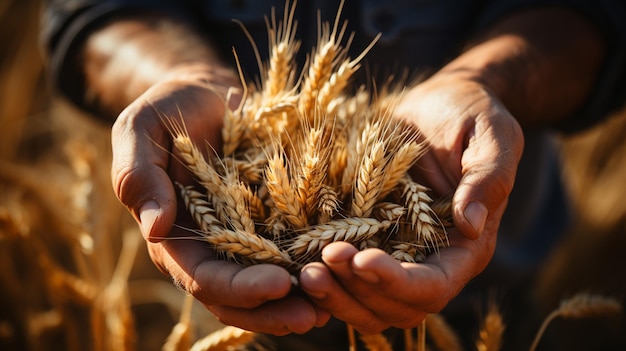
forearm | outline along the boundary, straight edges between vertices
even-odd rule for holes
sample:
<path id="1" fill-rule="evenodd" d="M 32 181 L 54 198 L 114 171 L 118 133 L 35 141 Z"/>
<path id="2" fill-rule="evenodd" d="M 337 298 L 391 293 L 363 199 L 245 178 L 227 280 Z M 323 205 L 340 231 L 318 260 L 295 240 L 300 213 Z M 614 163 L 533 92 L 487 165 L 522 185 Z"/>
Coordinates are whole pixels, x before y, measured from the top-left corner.
<path id="1" fill-rule="evenodd" d="M 157 82 L 165 80 L 189 79 L 212 84 L 222 91 L 238 82 L 236 75 L 219 60 L 218 55 L 210 46 L 207 41 L 182 22 L 155 15 L 137 17 L 123 17 L 112 20 L 90 33 L 82 47 L 73 58 L 75 71 L 62 79 L 71 79 L 71 75 L 77 75 L 84 84 L 84 96 L 82 105 L 89 110 L 111 120 L 115 119 L 120 112 L 140 95 Z"/>
<path id="2" fill-rule="evenodd" d="M 481 82 L 494 92 L 523 126 L 542 126 L 551 125 L 562 121 L 582 107 L 590 94 L 603 59 L 605 50 L 603 39 L 591 24 L 579 15 L 565 9 L 545 8 L 518 13 L 503 20 L 494 26 L 491 31 L 455 60 L 451 62 L 440 71 L 440 75 L 457 74 L 465 75 L 470 79 Z"/>

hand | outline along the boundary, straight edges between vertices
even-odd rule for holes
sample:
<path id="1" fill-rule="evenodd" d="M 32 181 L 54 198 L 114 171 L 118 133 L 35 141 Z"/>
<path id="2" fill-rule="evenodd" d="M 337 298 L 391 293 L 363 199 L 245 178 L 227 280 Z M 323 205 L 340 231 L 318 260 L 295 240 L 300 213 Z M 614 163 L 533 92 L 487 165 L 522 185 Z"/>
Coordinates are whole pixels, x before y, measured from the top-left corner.
<path id="1" fill-rule="evenodd" d="M 458 72 L 440 73 L 409 90 L 397 108 L 397 115 L 417 125 L 430 143 L 430 150 L 421 160 L 418 166 L 422 182 L 440 195 L 454 191 L 453 206 L 454 230 L 449 231 L 450 245 L 418 264 L 400 263 L 378 249 L 359 251 L 349 244 L 338 242 L 327 246 L 322 253 L 323 263 L 312 263 L 304 267 L 300 277 L 302 287 L 319 306 L 364 333 L 375 333 L 391 327 L 406 328 L 416 327 L 426 314 L 440 311 L 470 280 L 484 269 L 493 255 L 499 224 L 511 190 L 523 147 L 523 137 L 518 123 L 494 95 L 479 82 L 465 78 Z"/>
<path id="2" fill-rule="evenodd" d="M 171 137 L 162 119 L 180 122 L 181 118 L 196 145 L 204 145 L 205 140 L 218 150 L 224 109 L 224 89 L 218 85 L 208 86 L 205 81 L 215 82 L 216 78 L 192 70 L 177 73 L 154 85 L 125 109 L 118 118 L 112 129 L 113 160 L 112 175 L 115 193 L 135 217 L 148 244 L 150 255 L 155 264 L 181 287 L 203 303 L 223 323 L 254 331 L 279 335 L 292 332 L 303 333 L 314 327 L 325 324 L 330 315 L 304 298 L 290 295 L 291 281 L 289 273 L 278 266 L 260 265 L 247 268 L 216 259 L 215 254 L 205 243 L 196 239 L 185 239 L 195 234 L 183 229 L 192 227 L 185 210 L 177 204 L 173 181 L 191 185 L 193 180 L 188 171 L 172 154 Z"/>

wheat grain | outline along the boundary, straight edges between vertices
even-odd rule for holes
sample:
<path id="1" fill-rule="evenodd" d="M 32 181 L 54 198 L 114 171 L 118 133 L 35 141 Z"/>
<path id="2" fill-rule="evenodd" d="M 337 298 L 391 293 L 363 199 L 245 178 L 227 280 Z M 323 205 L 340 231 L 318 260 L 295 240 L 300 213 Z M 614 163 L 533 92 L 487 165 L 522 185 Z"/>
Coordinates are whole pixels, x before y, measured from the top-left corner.
<path id="1" fill-rule="evenodd" d="M 407 210 L 404 206 L 389 202 L 380 202 L 374 205 L 374 213 L 376 217 L 384 220 L 395 221 L 399 220 L 406 212 Z"/>
<path id="2" fill-rule="evenodd" d="M 402 262 L 406 262 L 415 263 L 422 262 L 425 258 L 425 247 L 418 244 L 403 242 L 394 241 L 390 241 L 389 243 L 391 247 L 390 254 L 393 258 Z"/>
<path id="3" fill-rule="evenodd" d="M 304 212 L 304 204 L 298 198 L 296 192 L 291 184 L 282 154 L 277 153 L 268 160 L 268 165 L 266 169 L 266 182 L 270 196 L 272 197 L 275 207 L 285 218 L 288 222 L 296 228 L 304 228 L 308 226 L 308 221 Z"/>

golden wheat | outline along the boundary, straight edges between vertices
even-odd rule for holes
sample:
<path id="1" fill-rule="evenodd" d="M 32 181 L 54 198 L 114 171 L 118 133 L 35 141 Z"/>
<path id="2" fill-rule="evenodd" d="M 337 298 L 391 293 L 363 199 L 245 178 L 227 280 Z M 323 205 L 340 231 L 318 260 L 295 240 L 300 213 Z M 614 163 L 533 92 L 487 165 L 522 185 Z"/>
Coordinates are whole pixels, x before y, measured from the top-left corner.
<path id="1" fill-rule="evenodd" d="M 328 243 L 336 241 L 344 241 L 354 243 L 367 240 L 381 231 L 390 227 L 393 223 L 389 221 L 379 221 L 373 218 L 366 218 L 350 217 L 348 218 L 335 220 L 314 226 L 310 230 L 298 235 L 295 241 L 289 248 L 289 252 L 293 252 L 295 256 L 315 255 L 319 254 Z"/>
<path id="2" fill-rule="evenodd" d="M 209 232 L 205 235 L 205 239 L 214 246 L 217 250 L 234 254 L 252 260 L 257 263 L 271 263 L 283 266 L 291 269 L 294 264 L 288 253 L 281 250 L 271 241 L 259 236 L 253 235 L 239 231 L 234 231 L 218 226 L 213 225 L 209 227 Z"/>
<path id="3" fill-rule="evenodd" d="M 359 337 L 369 351 L 393 351 L 392 347 L 385 336 L 381 332 L 376 334 L 359 334 Z"/>
<path id="4" fill-rule="evenodd" d="M 254 332 L 247 331 L 233 326 L 225 326 L 224 328 L 214 332 L 199 340 L 194 343 L 189 351 L 225 351 L 234 350 L 237 346 L 245 345 L 253 341 L 256 336 Z"/>
<path id="5" fill-rule="evenodd" d="M 426 323 L 428 326 L 427 332 L 433 344 L 437 350 L 450 351 L 462 351 L 463 349 L 459 337 L 449 324 L 448 324 L 443 316 L 439 314 L 430 314 L 426 316 Z"/>
<path id="6" fill-rule="evenodd" d="M 503 318 L 496 305 L 495 302 L 491 302 L 488 307 L 486 315 L 481 325 L 481 328 L 478 335 L 478 339 L 476 342 L 476 347 L 478 351 L 499 351 L 501 347 L 504 333 L 506 327 Z"/>
<path id="7" fill-rule="evenodd" d="M 548 326 L 554 319 L 559 317 L 566 318 L 580 318 L 602 316 L 622 314 L 622 306 L 621 302 L 614 298 L 600 295 L 594 295 L 586 293 L 579 293 L 567 299 L 562 300 L 560 306 L 545 318 L 530 347 L 530 351 L 534 351 L 537 347 L 544 333 Z"/>

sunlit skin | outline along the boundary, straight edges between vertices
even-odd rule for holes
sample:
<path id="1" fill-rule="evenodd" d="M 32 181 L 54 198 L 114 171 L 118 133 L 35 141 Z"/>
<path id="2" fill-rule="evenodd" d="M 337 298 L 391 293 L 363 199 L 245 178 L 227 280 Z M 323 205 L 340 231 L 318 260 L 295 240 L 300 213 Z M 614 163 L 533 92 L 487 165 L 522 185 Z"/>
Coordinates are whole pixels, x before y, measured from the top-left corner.
<path id="1" fill-rule="evenodd" d="M 246 267 L 218 260 L 204 242 L 176 238 L 190 235 L 179 228 L 192 226 L 176 199 L 172 180 L 188 185 L 193 179 L 171 153 L 170 137 L 161 118 L 182 118 L 193 140 L 200 146 L 205 141 L 219 151 L 224 100 L 229 87 L 240 87 L 235 71 L 218 60 L 209 43 L 184 24 L 160 15 L 116 18 L 94 30 L 75 59 L 76 74 L 84 77 L 91 99 L 84 104 L 115 121 L 112 130 L 112 181 L 116 195 L 136 218 L 155 264 L 181 287 L 192 294 L 225 323 L 260 332 L 274 334 L 303 333 L 325 324 L 332 314 L 363 332 L 377 332 L 392 326 L 405 328 L 417 326 L 427 313 L 438 312 L 486 267 L 494 252 L 498 227 L 513 184 L 524 141 L 521 126 L 540 126 L 562 119 L 579 107 L 588 94 L 603 55 L 603 42 L 590 24 L 569 11 L 554 8 L 524 12 L 500 22 L 459 57 L 423 83 L 409 89 L 397 109 L 397 116 L 415 123 L 430 142 L 430 149 L 417 166 L 423 182 L 441 194 L 454 190 L 453 213 L 456 230 L 450 231 L 450 245 L 420 264 L 399 263 L 376 248 L 360 252 L 346 243 L 332 243 L 323 250 L 323 261 L 306 265 L 300 275 L 301 288 L 307 295 L 293 293 L 291 279 L 286 270 L 269 264 Z M 230 107 L 235 108 L 240 97 L 236 93 Z M 168 31 L 152 23 L 166 22 Z M 547 26 L 551 35 L 542 34 Z"/>

